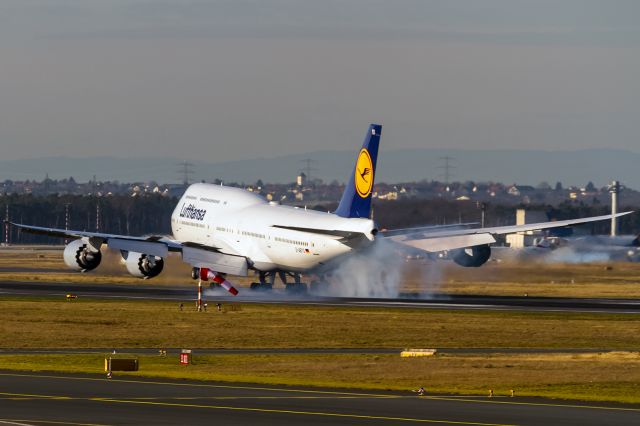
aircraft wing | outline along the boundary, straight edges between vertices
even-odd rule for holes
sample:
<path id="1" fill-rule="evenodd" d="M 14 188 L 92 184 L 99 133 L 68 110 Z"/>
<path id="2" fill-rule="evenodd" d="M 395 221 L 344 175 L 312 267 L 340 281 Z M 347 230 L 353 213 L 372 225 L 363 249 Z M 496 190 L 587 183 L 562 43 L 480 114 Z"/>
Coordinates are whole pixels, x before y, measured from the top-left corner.
<path id="1" fill-rule="evenodd" d="M 64 238 L 74 239 L 81 238 L 85 240 L 97 251 L 103 243 L 110 248 L 120 250 L 143 253 L 163 258 L 167 256 L 169 251 L 174 252 L 180 252 L 184 261 L 196 267 L 203 267 L 216 268 L 216 272 L 247 276 L 248 270 L 247 258 L 234 253 L 224 253 L 218 248 L 193 243 L 176 241 L 166 236 L 159 236 L 155 235 L 138 237 L 103 233 L 60 229 L 20 224 L 9 222 L 10 225 L 18 228 L 25 232 Z"/>
<path id="2" fill-rule="evenodd" d="M 404 228 L 385 230 L 381 230 L 380 234 L 386 237 L 401 235 L 412 235 L 420 233 L 431 233 L 444 230 L 463 229 L 467 229 L 480 223 L 476 222 L 470 222 L 468 223 L 449 224 L 441 225 L 432 225 L 419 227 L 409 228 Z"/>
<path id="3" fill-rule="evenodd" d="M 99 248 L 101 244 L 106 243 L 112 248 L 133 251 L 138 251 L 153 255 L 162 256 L 166 256 L 167 251 L 181 251 L 182 244 L 165 236 L 154 236 L 156 235 L 138 237 L 104 233 L 52 228 L 20 224 L 9 222 L 9 224 L 25 232 L 56 237 L 73 239 L 80 238 L 84 238 L 90 241 L 95 248 Z M 153 251 L 160 251 L 160 254 L 142 250 L 136 250 L 136 247 L 148 249 L 156 244 L 159 248 Z M 116 247 L 112 246 L 110 242 L 115 243 Z M 124 245 L 128 247 L 119 247 Z M 140 247 L 136 246 L 140 243 Z M 160 249 L 161 245 L 164 249 Z"/>
<path id="4" fill-rule="evenodd" d="M 417 228 L 415 232 L 407 232 L 403 234 L 388 236 L 388 238 L 397 243 L 429 252 L 434 252 L 464 248 L 487 244 L 496 242 L 495 236 L 499 235 L 569 226 L 580 224 L 612 219 L 614 217 L 620 217 L 632 213 L 631 211 L 616 214 L 615 216 L 606 215 L 577 219 L 508 226 L 482 228 L 433 230 L 422 230 Z"/>

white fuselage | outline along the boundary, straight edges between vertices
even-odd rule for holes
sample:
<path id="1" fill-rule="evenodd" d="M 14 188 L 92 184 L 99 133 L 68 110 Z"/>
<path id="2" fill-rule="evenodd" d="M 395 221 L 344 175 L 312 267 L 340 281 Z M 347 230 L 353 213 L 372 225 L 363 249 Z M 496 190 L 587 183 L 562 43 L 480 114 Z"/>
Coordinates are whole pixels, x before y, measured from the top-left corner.
<path id="1" fill-rule="evenodd" d="M 172 215 L 171 224 L 174 238 L 183 243 L 192 243 L 218 249 L 222 253 L 247 257 L 251 268 L 261 271 L 279 270 L 297 272 L 305 272 L 322 266 L 333 259 L 351 252 L 353 248 L 342 242 L 338 232 L 344 234 L 349 232 L 363 234 L 368 242 L 372 242 L 375 234 L 375 223 L 370 219 L 344 218 L 328 213 L 280 205 L 243 189 L 200 183 L 190 186 L 180 200 Z M 309 229 L 305 231 L 279 228 L 278 226 Z M 313 232 L 314 229 L 328 232 Z"/>

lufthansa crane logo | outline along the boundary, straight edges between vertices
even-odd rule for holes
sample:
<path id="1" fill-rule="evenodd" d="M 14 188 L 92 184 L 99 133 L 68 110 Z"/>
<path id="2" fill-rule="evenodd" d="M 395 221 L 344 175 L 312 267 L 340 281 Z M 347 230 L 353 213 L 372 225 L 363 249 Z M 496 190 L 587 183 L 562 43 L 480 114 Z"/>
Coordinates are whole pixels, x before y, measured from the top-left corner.
<path id="1" fill-rule="evenodd" d="M 355 171 L 355 189 L 360 197 L 364 198 L 368 197 L 372 189 L 374 177 L 373 165 L 368 149 L 364 148 L 360 152 L 358 158 Z"/>

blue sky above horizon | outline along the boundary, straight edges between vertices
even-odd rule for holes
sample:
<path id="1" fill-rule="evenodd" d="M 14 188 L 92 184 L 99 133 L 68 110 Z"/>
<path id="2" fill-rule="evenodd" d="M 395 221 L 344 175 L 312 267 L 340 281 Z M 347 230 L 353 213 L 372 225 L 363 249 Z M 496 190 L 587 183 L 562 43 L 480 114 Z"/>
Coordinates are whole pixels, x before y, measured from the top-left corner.
<path id="1" fill-rule="evenodd" d="M 357 149 L 370 121 L 383 123 L 382 149 L 439 148 L 575 150 L 606 147 L 639 151 L 640 83 L 640 1 L 453 0 L 441 1 L 303 1 L 23 0 L 4 0 L 0 5 L 0 138 L 3 160 L 52 156 L 161 156 L 217 162 L 332 149 Z"/>

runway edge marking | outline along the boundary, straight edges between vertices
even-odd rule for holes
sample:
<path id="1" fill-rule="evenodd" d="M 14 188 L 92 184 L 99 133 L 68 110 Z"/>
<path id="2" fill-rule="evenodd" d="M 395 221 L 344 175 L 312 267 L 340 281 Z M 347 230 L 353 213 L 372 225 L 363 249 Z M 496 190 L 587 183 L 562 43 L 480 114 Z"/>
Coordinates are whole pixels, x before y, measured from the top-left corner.
<path id="1" fill-rule="evenodd" d="M 58 421 L 45 420 L 29 419 L 0 419 L 0 424 L 4 424 L 2 423 L 17 425 L 22 424 L 16 422 L 34 422 L 40 424 L 68 425 L 71 426 L 109 426 L 104 424 L 82 423 L 77 423 Z M 25 426 L 33 426 L 35 425 L 29 424 L 25 424 Z M 14 422 L 12 423 L 6 423 L 8 422 Z"/>

